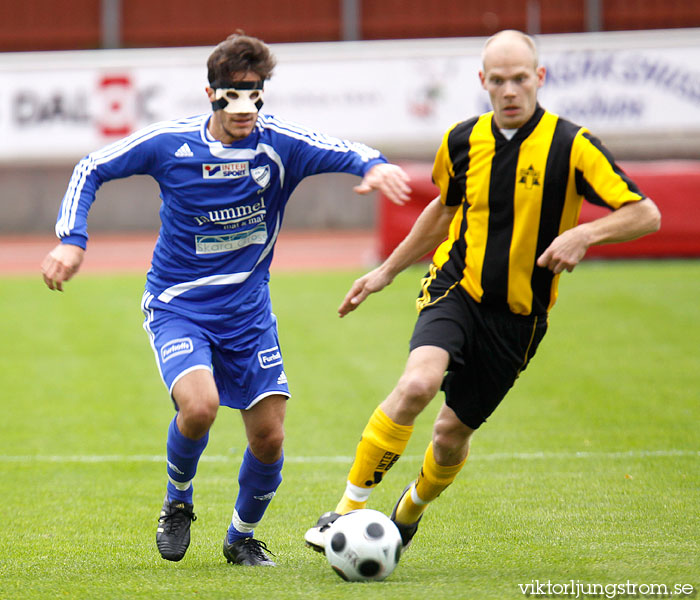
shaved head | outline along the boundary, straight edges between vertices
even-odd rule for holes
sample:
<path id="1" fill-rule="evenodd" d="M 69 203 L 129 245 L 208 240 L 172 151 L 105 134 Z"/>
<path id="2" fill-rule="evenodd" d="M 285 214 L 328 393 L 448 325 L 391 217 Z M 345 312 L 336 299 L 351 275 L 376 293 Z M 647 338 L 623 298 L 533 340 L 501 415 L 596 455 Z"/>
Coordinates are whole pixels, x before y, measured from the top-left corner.
<path id="1" fill-rule="evenodd" d="M 482 51 L 482 64 L 485 71 L 487 60 L 493 55 L 499 53 L 512 51 L 516 49 L 520 52 L 528 52 L 532 57 L 533 68 L 537 68 L 539 61 L 537 48 L 534 39 L 530 36 L 522 32 L 515 30 L 503 30 L 488 38 L 484 44 Z"/>
<path id="2" fill-rule="evenodd" d="M 482 53 L 482 70 L 478 73 L 483 87 L 488 93 L 494 110 L 494 119 L 499 127 L 505 129 L 516 129 L 524 125 L 535 112 L 537 105 L 537 91 L 544 83 L 546 69 L 539 65 L 537 49 L 533 38 L 519 31 L 513 30 L 504 30 L 489 38 L 484 45 Z"/>

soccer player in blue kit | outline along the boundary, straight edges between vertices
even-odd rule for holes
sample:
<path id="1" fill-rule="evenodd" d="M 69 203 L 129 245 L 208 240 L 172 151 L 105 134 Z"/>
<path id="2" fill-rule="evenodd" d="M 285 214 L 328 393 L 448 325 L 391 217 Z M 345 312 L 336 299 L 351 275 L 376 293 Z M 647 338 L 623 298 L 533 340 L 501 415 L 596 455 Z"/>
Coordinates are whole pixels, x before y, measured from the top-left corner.
<path id="1" fill-rule="evenodd" d="M 60 242 L 42 261 L 43 280 L 50 289 L 60 291 L 81 266 L 87 242 L 87 215 L 102 182 L 147 173 L 159 183 L 161 194 L 161 226 L 143 296 L 144 327 L 149 336 L 161 375 L 177 410 L 167 432 L 167 490 L 156 532 L 157 546 L 163 559 L 181 561 L 190 543 L 190 523 L 195 520 L 192 483 L 220 404 L 240 410 L 248 442 L 238 474 L 239 488 L 230 525 L 224 539 L 223 553 L 229 563 L 274 566 L 265 544 L 252 536 L 282 480 L 284 419 L 289 390 L 268 290 L 269 268 L 288 199 L 303 177 L 325 172 L 345 172 L 363 177 L 355 191 L 361 195 L 377 189 L 399 205 L 409 200 L 409 179 L 400 167 L 388 163 L 379 151 L 358 143 L 337 139 L 270 115 L 260 114 L 265 82 L 271 75 L 276 62 L 268 46 L 258 39 L 236 33 L 219 44 L 208 58 L 208 97 L 214 113 L 152 125 L 86 156 L 77 164 L 60 208 L 56 229 Z"/>

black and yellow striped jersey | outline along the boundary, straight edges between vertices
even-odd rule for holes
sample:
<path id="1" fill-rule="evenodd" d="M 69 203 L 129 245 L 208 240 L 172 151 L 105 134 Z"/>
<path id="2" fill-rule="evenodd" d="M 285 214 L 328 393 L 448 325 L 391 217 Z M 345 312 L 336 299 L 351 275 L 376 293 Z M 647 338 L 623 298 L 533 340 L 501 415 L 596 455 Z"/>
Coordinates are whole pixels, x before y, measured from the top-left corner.
<path id="1" fill-rule="evenodd" d="M 433 257 L 434 265 L 459 284 L 479 303 L 526 315 L 546 313 L 556 301 L 559 275 L 536 265 L 536 260 L 556 236 L 577 224 L 583 199 L 613 209 L 644 198 L 637 186 L 623 173 L 607 150 L 589 131 L 543 109 L 538 105 L 532 118 L 509 140 L 498 129 L 491 113 L 455 124 L 445 134 L 434 163 L 433 180 L 440 190 L 442 202 L 447 205 L 460 205 L 450 225 L 448 239 L 439 246 Z M 425 296 L 420 302 L 431 302 Z"/>

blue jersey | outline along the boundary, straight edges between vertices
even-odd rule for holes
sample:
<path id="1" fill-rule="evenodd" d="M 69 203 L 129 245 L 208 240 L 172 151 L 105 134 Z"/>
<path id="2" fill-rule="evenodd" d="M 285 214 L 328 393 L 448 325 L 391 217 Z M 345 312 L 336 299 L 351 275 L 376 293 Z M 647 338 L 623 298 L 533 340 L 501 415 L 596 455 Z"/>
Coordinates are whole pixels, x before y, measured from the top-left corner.
<path id="1" fill-rule="evenodd" d="M 255 302 L 269 278 L 269 268 L 288 199 L 303 177 L 326 172 L 343 172 L 363 176 L 373 165 L 387 160 L 377 151 L 364 145 L 334 138 L 270 115 L 259 115 L 253 133 L 229 145 L 213 139 L 207 129 L 210 114 L 185 119 L 154 124 L 87 156 L 76 165 L 60 210 L 55 232 L 63 242 L 85 247 L 87 240 L 87 216 L 97 190 L 103 182 L 136 174 L 149 174 L 159 183 L 161 202 L 160 212 L 161 226 L 146 284 L 147 292 L 172 310 L 181 313 L 232 314 L 245 303 Z"/>

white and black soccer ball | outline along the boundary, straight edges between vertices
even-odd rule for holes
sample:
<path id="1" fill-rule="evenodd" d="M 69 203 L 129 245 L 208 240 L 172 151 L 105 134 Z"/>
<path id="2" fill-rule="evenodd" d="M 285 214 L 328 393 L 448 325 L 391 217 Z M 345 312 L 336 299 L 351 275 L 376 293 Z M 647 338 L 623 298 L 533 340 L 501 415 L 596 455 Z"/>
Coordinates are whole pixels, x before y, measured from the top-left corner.
<path id="1" fill-rule="evenodd" d="M 400 558 L 403 546 L 400 534 L 395 524 L 383 513 L 368 508 L 350 512 L 338 518 L 331 526 L 326 534 L 325 543 L 325 554 L 331 566 L 340 577 L 347 581 L 381 581 L 393 572 Z"/>

